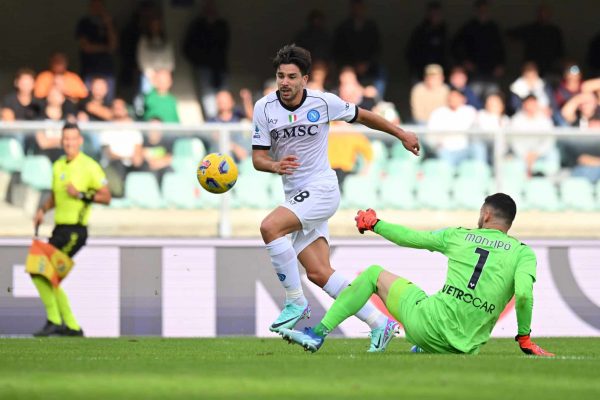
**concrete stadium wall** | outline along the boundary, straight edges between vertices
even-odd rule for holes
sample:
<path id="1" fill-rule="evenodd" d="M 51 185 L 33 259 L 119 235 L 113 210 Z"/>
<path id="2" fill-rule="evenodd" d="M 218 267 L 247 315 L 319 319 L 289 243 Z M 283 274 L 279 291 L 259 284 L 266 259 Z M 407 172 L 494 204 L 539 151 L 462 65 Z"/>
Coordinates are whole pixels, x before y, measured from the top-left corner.
<path id="1" fill-rule="evenodd" d="M 76 267 L 63 284 L 75 313 L 88 336 L 113 337 L 124 335 L 152 335 L 170 337 L 208 337 L 234 335 L 273 336 L 267 328 L 278 314 L 285 295 L 273 272 L 266 252 L 258 240 L 93 239 L 76 257 Z M 537 240 L 528 242 L 539 257 L 532 329 L 536 336 L 600 336 L 600 241 Z M 351 279 L 370 264 L 381 264 L 396 274 L 409 278 L 431 295 L 444 286 L 446 257 L 436 253 L 397 247 L 381 239 L 368 240 L 334 240 L 331 257 L 333 266 Z M 41 326 L 45 318 L 42 304 L 23 266 L 29 243 L 23 239 L 0 239 L 0 335 L 16 335 L 29 334 Z M 310 325 L 317 322 L 331 303 L 331 299 L 303 276 L 304 288 L 313 309 Z M 511 301 L 502 315 L 492 334 L 497 337 L 512 337 L 516 331 L 516 315 Z M 356 318 L 351 318 L 342 324 L 337 334 L 352 337 L 365 337 L 368 328 Z"/>

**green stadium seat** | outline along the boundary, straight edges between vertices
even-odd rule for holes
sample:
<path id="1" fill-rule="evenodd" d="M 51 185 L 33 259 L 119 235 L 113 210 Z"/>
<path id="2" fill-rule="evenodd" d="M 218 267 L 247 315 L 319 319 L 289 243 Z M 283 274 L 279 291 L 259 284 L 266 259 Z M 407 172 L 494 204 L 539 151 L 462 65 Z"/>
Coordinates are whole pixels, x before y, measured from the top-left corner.
<path id="1" fill-rule="evenodd" d="M 172 159 L 172 163 L 171 165 L 174 171 L 181 174 L 192 174 L 195 176 L 200 161 L 189 157 L 179 156 L 175 157 L 175 155 Z"/>
<path id="2" fill-rule="evenodd" d="M 419 182 L 416 194 L 417 203 L 419 208 L 438 210 L 448 210 L 453 208 L 453 204 L 448 189 L 450 185 L 447 179 L 439 176 L 430 176 Z"/>
<path id="3" fill-rule="evenodd" d="M 173 148 L 173 157 L 176 158 L 180 157 L 193 159 L 198 164 L 206 154 L 206 149 L 202 141 L 198 138 L 179 138 L 174 141 Z"/>
<path id="4" fill-rule="evenodd" d="M 109 207 L 109 208 L 116 209 L 126 209 L 131 207 L 131 203 L 128 199 L 124 198 L 116 198 L 112 197 Z"/>
<path id="5" fill-rule="evenodd" d="M 21 173 L 21 178 L 22 182 L 38 190 L 50 190 L 52 186 L 52 165 L 50 160 L 48 157 L 41 155 L 33 155 L 31 156 L 26 156 L 23 162 Z"/>
<path id="6" fill-rule="evenodd" d="M 343 193 L 341 203 L 341 207 L 345 209 L 362 208 L 378 208 L 377 183 L 378 182 L 366 176 L 349 175 L 344 181 L 343 186 Z"/>
<path id="7" fill-rule="evenodd" d="M 251 157 L 249 157 L 245 159 L 238 163 L 238 171 L 240 175 L 246 175 L 256 173 L 264 173 L 259 171 L 255 170 Z"/>
<path id="8" fill-rule="evenodd" d="M 380 199 L 379 203 L 381 207 L 392 209 L 401 209 L 408 210 L 417 209 L 417 204 L 413 192 L 413 186 L 406 184 L 407 180 L 401 175 L 391 175 L 382 181 L 380 188 Z"/>
<path id="9" fill-rule="evenodd" d="M 401 178 L 403 182 L 403 185 L 411 189 L 412 189 L 416 186 L 418 177 L 420 173 L 419 165 L 413 162 L 406 159 L 392 159 L 388 164 L 386 170 L 388 177 Z"/>
<path id="10" fill-rule="evenodd" d="M 565 209 L 581 211 L 593 211 L 596 207 L 593 192 L 593 186 L 586 178 L 578 177 L 569 177 L 560 183 L 561 200 Z"/>
<path id="11" fill-rule="evenodd" d="M 270 174 L 271 176 L 270 182 L 268 187 L 270 198 L 270 207 L 268 208 L 273 208 L 279 205 L 285 201 L 285 197 L 283 184 L 281 176 L 274 174 Z"/>
<path id="12" fill-rule="evenodd" d="M 232 208 L 243 208 L 262 209 L 269 208 L 273 202 L 270 197 L 269 188 L 271 178 L 270 174 L 264 173 L 256 173 L 258 174 L 248 175 L 237 180 L 236 184 L 231 191 L 233 199 L 232 204 Z"/>
<path id="13" fill-rule="evenodd" d="M 130 172 L 127 176 L 125 182 L 125 197 L 130 203 L 132 207 L 136 207 L 152 209 L 165 208 L 165 203 L 161 196 L 157 180 L 154 174 L 150 172 Z"/>
<path id="14" fill-rule="evenodd" d="M 452 186 L 454 204 L 457 209 L 476 210 L 480 209 L 486 196 L 489 194 L 489 180 L 485 180 L 469 177 L 461 177 L 456 179 Z"/>
<path id="15" fill-rule="evenodd" d="M 524 192 L 525 198 L 525 203 L 527 208 L 530 209 L 545 211 L 557 211 L 562 208 L 555 185 L 549 179 L 543 178 L 532 178 L 526 183 Z"/>
<path id="16" fill-rule="evenodd" d="M 439 159 L 429 159 L 424 161 L 421 165 L 421 171 L 424 179 L 435 178 L 438 182 L 438 184 L 444 185 L 446 189 L 451 187 L 450 186 L 453 181 L 454 173 L 454 169 L 451 165 L 444 161 Z"/>
<path id="17" fill-rule="evenodd" d="M 16 138 L 0 138 L 0 169 L 10 172 L 14 172 L 21 171 L 22 165 L 24 161 L 24 154 L 23 149 L 21 145 Z"/>
<path id="18" fill-rule="evenodd" d="M 190 178 L 190 176 L 173 172 L 168 172 L 163 177 L 161 190 L 162 192 L 162 196 L 168 206 L 173 207 L 187 209 L 195 208 L 196 200 L 194 178 Z"/>
<path id="19" fill-rule="evenodd" d="M 508 185 L 512 190 L 516 189 L 522 191 L 528 178 L 527 173 L 526 165 L 524 161 L 516 158 L 504 159 L 500 167 L 500 171 L 502 179 L 502 185 Z"/>
<path id="20" fill-rule="evenodd" d="M 492 176 L 491 166 L 485 162 L 477 160 L 466 160 L 461 163 L 458 167 L 457 172 L 459 178 L 463 178 L 474 179 L 478 181 L 489 181 Z"/>

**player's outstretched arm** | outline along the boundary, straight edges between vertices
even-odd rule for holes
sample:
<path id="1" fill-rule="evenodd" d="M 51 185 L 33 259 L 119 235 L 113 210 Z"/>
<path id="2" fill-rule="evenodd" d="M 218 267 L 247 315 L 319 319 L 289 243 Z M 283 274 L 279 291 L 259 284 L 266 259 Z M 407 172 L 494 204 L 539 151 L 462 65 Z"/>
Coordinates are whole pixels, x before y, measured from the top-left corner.
<path id="1" fill-rule="evenodd" d="M 434 232 L 428 231 L 416 231 L 401 225 L 388 223 L 379 219 L 374 210 L 369 209 L 365 211 L 359 210 L 355 218 L 357 228 L 361 234 L 368 230 L 370 230 L 380 235 L 390 241 L 401 246 L 443 252 L 445 248 L 444 234 L 443 230 Z"/>
<path id="2" fill-rule="evenodd" d="M 358 110 L 358 115 L 356 122 L 360 123 L 372 129 L 385 132 L 401 140 L 406 149 L 416 155 L 419 154 L 420 147 L 417 135 L 414 133 L 409 131 L 405 131 L 386 120 L 382 117 L 370 111 L 359 107 Z"/>
<path id="3" fill-rule="evenodd" d="M 301 165 L 298 161 L 298 157 L 294 155 L 290 155 L 284 156 L 281 160 L 277 161 L 273 160 L 269 154 L 269 150 L 253 149 L 252 156 L 253 165 L 256 170 L 266 172 L 275 173 L 281 175 L 290 175 Z"/>

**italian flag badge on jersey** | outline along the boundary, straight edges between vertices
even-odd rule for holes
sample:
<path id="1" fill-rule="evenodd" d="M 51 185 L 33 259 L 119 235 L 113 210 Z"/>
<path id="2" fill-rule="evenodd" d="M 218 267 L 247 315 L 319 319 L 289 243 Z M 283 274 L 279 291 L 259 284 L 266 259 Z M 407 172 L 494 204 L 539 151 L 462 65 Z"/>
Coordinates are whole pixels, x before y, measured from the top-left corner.
<path id="1" fill-rule="evenodd" d="M 298 119 L 296 114 L 290 114 L 289 117 L 289 122 L 296 122 L 297 120 Z"/>

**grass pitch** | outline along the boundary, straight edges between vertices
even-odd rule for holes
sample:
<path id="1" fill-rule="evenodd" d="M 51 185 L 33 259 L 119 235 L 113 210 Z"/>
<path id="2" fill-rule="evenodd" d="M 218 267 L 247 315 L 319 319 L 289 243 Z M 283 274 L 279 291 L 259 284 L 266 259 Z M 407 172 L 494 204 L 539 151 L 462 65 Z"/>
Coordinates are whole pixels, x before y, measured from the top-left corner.
<path id="1" fill-rule="evenodd" d="M 154 338 L 76 339 L 51 338 L 47 339 L 0 339 L 0 399 L 312 399 L 532 399 L 600 399 L 600 338 L 555 338 L 538 340 L 539 344 L 558 355 L 555 359 L 536 358 L 523 355 L 514 341 L 506 339 L 490 341 L 477 356 L 409 354 L 410 345 L 402 339 L 395 339 L 385 354 L 366 354 L 367 339 L 329 339 L 317 354 L 305 353 L 301 347 L 289 345 L 280 339 L 232 338 L 218 339 L 168 339 Z"/>

